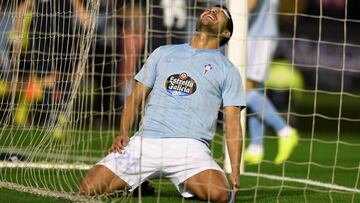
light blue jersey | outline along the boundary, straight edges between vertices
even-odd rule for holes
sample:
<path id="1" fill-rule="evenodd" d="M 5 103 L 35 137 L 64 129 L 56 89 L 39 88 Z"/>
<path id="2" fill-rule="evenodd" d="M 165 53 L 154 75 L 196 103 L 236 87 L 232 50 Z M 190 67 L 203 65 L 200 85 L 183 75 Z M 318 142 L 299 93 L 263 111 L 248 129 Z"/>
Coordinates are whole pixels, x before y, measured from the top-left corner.
<path id="1" fill-rule="evenodd" d="M 136 133 L 145 137 L 164 138 L 193 138 L 208 143 L 212 140 L 216 129 L 218 111 L 221 106 L 245 106 L 245 96 L 241 78 L 239 72 L 224 55 L 222 55 L 218 49 L 210 50 L 204 50 L 194 49 L 188 44 L 180 45 L 168 45 L 157 48 L 149 57 L 146 63 L 135 77 L 136 80 L 149 87 L 152 88 L 145 109 L 145 115 L 143 119 L 139 131 Z"/>
<path id="2" fill-rule="evenodd" d="M 258 1 L 255 7 L 249 14 L 249 28 L 248 37 L 251 38 L 269 38 L 277 36 L 279 31 L 278 30 L 278 20 L 279 0 L 258 0 Z"/>

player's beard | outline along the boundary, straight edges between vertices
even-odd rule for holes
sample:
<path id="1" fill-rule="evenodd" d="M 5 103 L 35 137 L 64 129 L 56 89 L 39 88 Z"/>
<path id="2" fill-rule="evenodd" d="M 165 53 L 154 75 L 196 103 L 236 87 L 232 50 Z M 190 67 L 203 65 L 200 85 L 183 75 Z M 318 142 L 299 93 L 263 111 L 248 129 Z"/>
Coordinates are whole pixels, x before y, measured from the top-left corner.
<path id="1" fill-rule="evenodd" d="M 218 26 L 212 26 L 212 24 L 211 23 L 207 24 L 203 23 L 200 18 L 197 22 L 196 27 L 196 31 L 199 32 L 203 32 L 208 33 L 209 36 L 221 38 L 220 34 L 219 33 L 221 32 L 221 28 Z"/>

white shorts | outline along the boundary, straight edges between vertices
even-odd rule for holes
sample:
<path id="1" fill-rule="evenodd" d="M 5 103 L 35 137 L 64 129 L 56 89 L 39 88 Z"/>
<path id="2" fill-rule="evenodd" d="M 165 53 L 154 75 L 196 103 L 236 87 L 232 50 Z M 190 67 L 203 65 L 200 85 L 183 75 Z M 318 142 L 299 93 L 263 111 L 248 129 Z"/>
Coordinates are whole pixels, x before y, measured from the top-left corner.
<path id="1" fill-rule="evenodd" d="M 153 178 L 162 177 L 169 179 L 176 187 L 183 197 L 190 197 L 194 196 L 190 192 L 185 190 L 182 183 L 189 178 L 207 169 L 212 169 L 224 172 L 214 160 L 208 147 L 203 143 L 195 139 L 177 138 L 144 138 L 140 136 L 133 136 L 128 145 L 122 153 L 113 153 L 109 154 L 103 159 L 96 164 L 99 165 L 103 165 L 109 169 L 127 183 L 131 191 L 133 190 L 146 180 Z"/>
<path id="2" fill-rule="evenodd" d="M 274 53 L 276 48 L 276 44 L 277 44 L 274 40 L 266 39 L 248 39 L 247 50 L 248 50 L 247 57 L 247 79 L 249 79 L 258 82 L 263 82 L 266 78 L 268 74 L 268 68 L 272 59 Z"/>

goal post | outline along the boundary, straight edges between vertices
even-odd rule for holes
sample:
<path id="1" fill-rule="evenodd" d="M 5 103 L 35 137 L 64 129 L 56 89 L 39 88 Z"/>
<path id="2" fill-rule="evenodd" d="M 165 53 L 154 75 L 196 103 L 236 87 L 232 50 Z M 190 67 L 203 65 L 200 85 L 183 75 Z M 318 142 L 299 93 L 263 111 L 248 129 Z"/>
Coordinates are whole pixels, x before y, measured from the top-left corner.
<path id="1" fill-rule="evenodd" d="M 238 69 L 242 78 L 243 86 L 246 89 L 246 67 L 247 45 L 247 41 L 248 19 L 248 8 L 247 1 L 229 0 L 228 6 L 232 16 L 234 25 L 234 29 L 232 37 L 229 41 L 227 48 L 226 54 L 228 58 Z M 242 151 L 244 151 L 245 146 L 246 124 L 246 108 L 241 113 L 242 134 L 242 138 L 243 142 Z M 229 156 L 226 143 L 224 145 L 224 169 L 226 173 L 231 173 L 231 168 Z M 244 162 L 242 157 L 241 165 L 240 168 L 242 173 L 244 170 Z"/>

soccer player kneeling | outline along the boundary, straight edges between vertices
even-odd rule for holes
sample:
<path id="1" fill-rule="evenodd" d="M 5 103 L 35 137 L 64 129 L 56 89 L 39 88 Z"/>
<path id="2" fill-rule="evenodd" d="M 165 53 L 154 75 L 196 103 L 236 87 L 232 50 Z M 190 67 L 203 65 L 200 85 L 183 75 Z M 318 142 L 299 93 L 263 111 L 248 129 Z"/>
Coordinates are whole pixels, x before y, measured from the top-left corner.
<path id="1" fill-rule="evenodd" d="M 234 201 L 235 196 L 239 186 L 240 166 L 242 140 L 240 118 L 240 111 L 245 105 L 244 91 L 240 74 L 234 65 L 220 52 L 219 47 L 227 43 L 233 33 L 233 26 L 231 16 L 226 7 L 216 6 L 204 11 L 200 16 L 197 23 L 196 33 L 188 44 L 160 46 L 149 57 L 140 71 L 135 77 L 136 82 L 132 91 L 125 103 L 120 125 L 120 134 L 115 138 L 107 156 L 98 162 L 86 175 L 81 182 L 80 189 L 80 194 L 91 195 L 109 193 L 123 189 L 128 189 L 132 191 L 145 181 L 152 178 L 161 177 L 169 179 L 176 187 L 183 197 L 191 197 L 195 195 L 198 199 L 222 202 Z M 211 156 L 209 145 L 215 134 L 218 112 L 222 105 L 224 107 L 226 135 L 232 169 L 229 184 L 223 171 Z M 133 125 L 139 109 L 146 100 L 144 116 L 139 129 L 130 139 L 129 132 Z"/>

